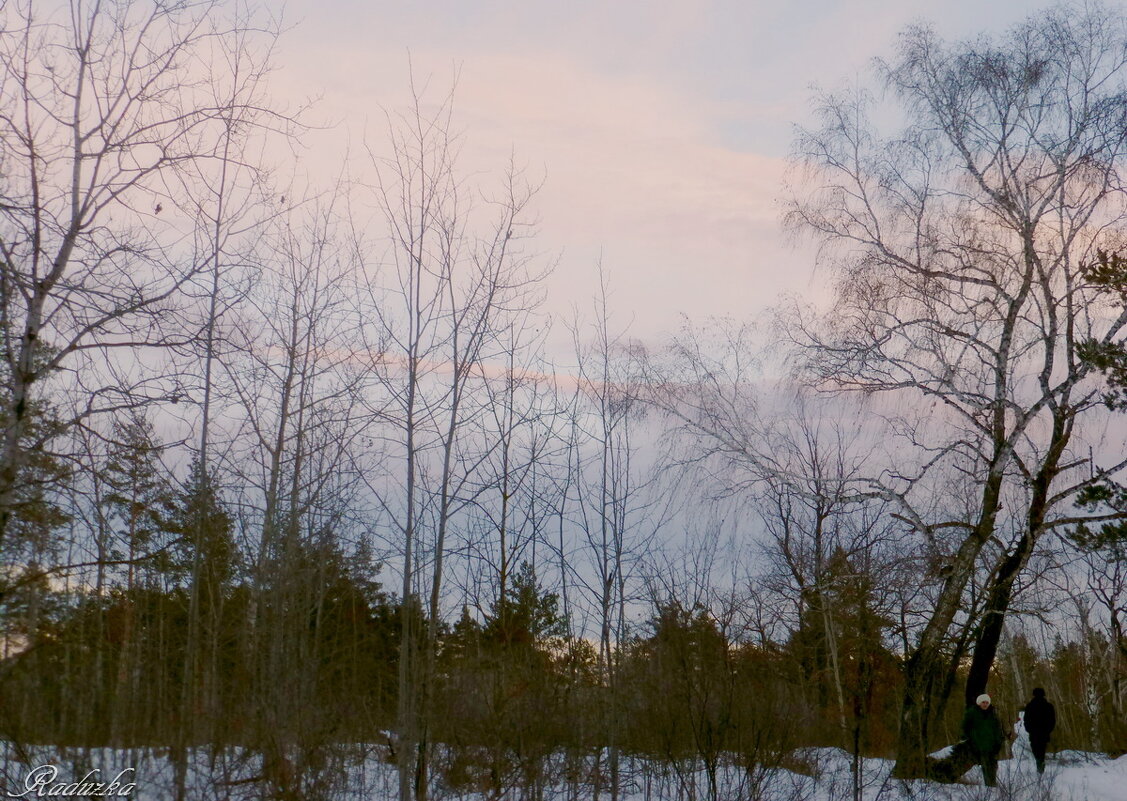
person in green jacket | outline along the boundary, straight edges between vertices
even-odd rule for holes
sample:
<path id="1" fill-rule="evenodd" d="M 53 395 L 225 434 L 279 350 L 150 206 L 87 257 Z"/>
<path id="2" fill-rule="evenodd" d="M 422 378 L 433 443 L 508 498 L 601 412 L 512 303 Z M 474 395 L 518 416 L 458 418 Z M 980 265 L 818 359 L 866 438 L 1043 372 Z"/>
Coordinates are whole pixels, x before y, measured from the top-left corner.
<path id="1" fill-rule="evenodd" d="M 964 715 L 962 727 L 965 739 L 970 750 L 982 768 L 985 786 L 996 787 L 996 781 L 998 757 L 1006 738 L 1002 725 L 991 703 L 990 695 L 982 694 L 976 700 L 976 705 L 968 707 Z"/>

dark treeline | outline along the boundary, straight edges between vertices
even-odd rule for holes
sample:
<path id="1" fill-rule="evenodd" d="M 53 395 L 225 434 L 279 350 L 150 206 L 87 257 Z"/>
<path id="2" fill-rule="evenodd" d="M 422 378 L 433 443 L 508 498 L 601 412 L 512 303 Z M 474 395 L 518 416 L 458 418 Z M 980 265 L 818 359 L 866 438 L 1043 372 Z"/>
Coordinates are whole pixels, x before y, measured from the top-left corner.
<path id="1" fill-rule="evenodd" d="M 438 624 L 439 656 L 433 691 L 434 738 L 445 745 L 433 766 L 444 786 L 488 792 L 573 781 L 611 782 L 596 767 L 612 741 L 625 753 L 667 761 L 690 774 L 701 766 L 714 777 L 719 766 L 734 759 L 751 774 L 779 765 L 802 769 L 798 746 L 846 744 L 862 756 L 894 754 L 903 663 L 885 647 L 889 626 L 848 583 L 830 589 L 839 674 L 835 676 L 820 614 L 814 609 L 785 641 L 774 645 L 742 641 L 707 610 L 670 603 L 654 609 L 616 657 L 617 682 L 611 687 L 590 641 L 569 636 L 557 595 L 540 587 L 530 563 L 517 570 L 507 593 L 478 621 L 466 611 L 453 625 Z M 283 787 L 297 774 L 313 787 L 322 772 L 339 768 L 339 750 L 368 741 L 393 761 L 400 606 L 329 543 L 305 545 L 285 578 L 285 600 L 268 614 L 287 618 L 282 664 L 264 665 L 270 656 L 247 648 L 254 636 L 255 591 L 234 562 L 215 574 L 205 607 L 199 671 L 190 686 L 186 677 L 190 600 L 183 581 L 185 559 L 136 571 L 132 587 L 118 587 L 98 597 L 28 590 L 36 600 L 33 626 L 20 628 L 29 645 L 6 663 L 3 691 L 6 737 L 24 743 L 141 749 L 168 746 L 182 727 L 187 697 L 192 746 L 241 746 L 262 754 L 277 772 L 262 777 Z M 1123 742 L 1124 722 L 1097 684 L 1110 648 L 1095 634 L 1090 642 L 1057 642 L 1043 655 L 1020 635 L 1009 642 L 990 686 L 998 707 L 1015 715 L 1034 685 L 1046 686 L 1062 713 L 1056 748 L 1092 748 L 1100 742 Z M 214 541 L 230 540 L 230 519 L 198 485 L 176 507 L 180 515 L 198 503 L 211 504 Z M 943 727 L 944 737 L 956 739 L 962 710 L 953 708 Z M 561 776 L 549 758 L 564 753 L 575 776 Z M 431 625 L 414 606 L 421 630 Z M 832 570 L 849 568 L 843 556 Z"/>

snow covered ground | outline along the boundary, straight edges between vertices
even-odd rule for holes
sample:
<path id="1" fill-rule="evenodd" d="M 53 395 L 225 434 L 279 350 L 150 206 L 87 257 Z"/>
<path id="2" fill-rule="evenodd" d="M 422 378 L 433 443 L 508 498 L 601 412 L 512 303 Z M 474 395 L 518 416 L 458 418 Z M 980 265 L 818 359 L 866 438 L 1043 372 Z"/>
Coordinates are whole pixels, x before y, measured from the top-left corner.
<path id="1" fill-rule="evenodd" d="M 998 786 L 994 789 L 983 786 L 980 768 L 975 768 L 967 773 L 959 784 L 949 785 L 921 781 L 901 782 L 890 777 L 891 763 L 886 760 L 864 760 L 864 788 L 860 798 L 866 801 L 909 799 L 916 801 L 975 801 L 979 799 L 1003 799 L 1017 801 L 1125 801 L 1127 797 L 1127 756 L 1112 760 L 1104 756 L 1077 752 L 1063 752 L 1049 757 L 1045 775 L 1038 777 L 1032 758 L 1003 760 L 999 764 Z M 830 754 L 823 750 L 823 767 L 814 793 L 806 797 L 811 801 L 832 801 L 854 798 L 847 756 L 841 752 Z"/>
<path id="2" fill-rule="evenodd" d="M 810 749 L 795 755 L 794 769 L 751 773 L 725 766 L 718 771 L 716 801 L 971 801 L 1001 799 L 1008 801 L 1124 801 L 1127 797 L 1127 755 L 1115 760 L 1074 751 L 1051 755 L 1046 775 L 1038 778 L 1030 759 L 1010 759 L 1000 763 L 998 788 L 984 788 L 977 767 L 955 786 L 890 779 L 891 762 L 875 759 L 861 761 L 859 794 L 855 792 L 853 772 L 848 755 L 835 749 Z M 37 747 L 19 750 L 9 744 L 2 748 L 3 766 L 0 770 L 0 797 L 126 797 L 148 801 L 172 801 L 176 779 L 166 753 L 159 751 L 60 750 Z M 308 773 L 299 790 L 289 797 L 310 801 L 376 801 L 395 798 L 396 772 L 381 756 L 382 749 L 357 746 L 333 751 L 333 757 Z M 195 752 L 185 783 L 190 801 L 248 801 L 275 797 L 261 777 L 261 763 L 257 758 L 237 751 L 213 753 Z M 624 764 L 622 801 L 706 801 L 710 798 L 707 774 L 699 765 L 662 763 L 628 758 Z M 576 778 L 574 762 L 567 766 L 561 762 L 548 767 L 553 777 L 540 796 L 526 795 L 515 789 L 495 801 L 520 801 L 534 796 L 547 801 L 586 801 L 594 796 L 589 776 Z M 438 801 L 486 801 L 487 796 L 478 791 L 437 786 L 432 797 Z M 92 782 L 103 781 L 103 790 L 120 775 L 118 794 L 94 795 Z M 58 772 L 47 785 L 42 778 L 51 772 L 32 773 L 39 766 L 54 765 Z M 59 785 L 86 782 L 85 792 L 60 792 Z M 126 781 L 136 783 L 126 796 L 119 793 Z"/>

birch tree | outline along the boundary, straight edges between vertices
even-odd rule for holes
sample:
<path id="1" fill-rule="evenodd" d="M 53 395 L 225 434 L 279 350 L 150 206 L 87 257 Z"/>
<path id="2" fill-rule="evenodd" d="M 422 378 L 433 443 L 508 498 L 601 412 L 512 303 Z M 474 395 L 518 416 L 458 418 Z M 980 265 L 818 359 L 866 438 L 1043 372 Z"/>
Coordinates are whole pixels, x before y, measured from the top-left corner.
<path id="1" fill-rule="evenodd" d="M 823 386 L 889 396 L 901 402 L 887 432 L 902 442 L 897 468 L 874 478 L 873 487 L 898 506 L 897 513 L 944 566 L 932 580 L 934 607 L 908 654 L 897 764 L 898 776 L 920 775 L 943 700 L 942 679 L 963 654 L 950 651 L 959 631 L 971 627 L 972 654 L 966 693 L 972 700 L 986 685 L 1016 581 L 1045 532 L 1074 523 L 1070 500 L 1085 483 L 1117 473 L 1124 465 L 1115 457 L 1091 472 L 1077 440 L 1100 401 L 1078 347 L 1084 341 L 1109 342 L 1123 329 L 1127 316 L 1100 299 L 1079 268 L 1118 243 L 1124 208 L 1120 189 L 1126 149 L 1124 19 L 1118 12 L 1090 5 L 1061 5 L 1017 25 L 1002 37 L 947 44 L 925 25 L 903 31 L 893 60 L 876 64 L 906 124 L 899 132 L 884 138 L 870 115 L 875 101 L 864 91 L 819 96 L 817 126 L 800 131 L 795 150 L 802 177 L 786 216 L 791 229 L 815 239 L 835 278 L 835 302 L 823 325 L 797 325 L 796 341 L 809 357 L 808 366 Z M 978 569 L 988 573 L 981 616 L 965 616 L 965 592 Z"/>

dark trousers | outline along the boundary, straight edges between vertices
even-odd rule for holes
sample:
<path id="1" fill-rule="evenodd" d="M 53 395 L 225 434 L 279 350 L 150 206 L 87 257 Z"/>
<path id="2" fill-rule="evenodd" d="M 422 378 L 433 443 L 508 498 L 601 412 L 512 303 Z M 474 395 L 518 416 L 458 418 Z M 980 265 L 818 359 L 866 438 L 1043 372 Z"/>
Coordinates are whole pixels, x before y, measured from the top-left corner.
<path id="1" fill-rule="evenodd" d="M 996 782 L 998 759 L 998 753 L 986 753 L 978 755 L 978 760 L 983 772 L 984 784 L 989 787 L 996 786 Z"/>
<path id="2" fill-rule="evenodd" d="M 1049 739 L 1048 735 L 1036 735 L 1030 734 L 1030 741 L 1031 750 L 1036 761 L 1037 773 L 1044 773 L 1046 752 Z"/>

